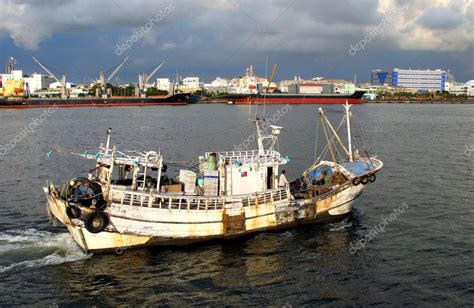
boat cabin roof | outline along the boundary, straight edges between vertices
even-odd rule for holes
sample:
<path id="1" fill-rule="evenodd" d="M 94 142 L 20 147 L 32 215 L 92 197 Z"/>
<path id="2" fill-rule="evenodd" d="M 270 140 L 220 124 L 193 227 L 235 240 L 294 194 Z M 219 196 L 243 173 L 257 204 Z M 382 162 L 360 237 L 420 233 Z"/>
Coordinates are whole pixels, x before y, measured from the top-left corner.
<path id="1" fill-rule="evenodd" d="M 136 166 L 140 165 L 149 167 L 154 168 L 160 168 L 162 163 L 161 155 L 159 151 L 155 151 L 141 152 L 136 151 L 124 152 L 116 150 L 115 153 L 115 158 L 112 150 L 106 149 L 101 148 L 97 162 L 108 165 L 112 165 L 112 160 L 115 165 L 123 165 Z"/>
<path id="2" fill-rule="evenodd" d="M 267 150 L 262 153 L 258 150 L 249 150 L 247 151 L 237 151 L 215 152 L 205 152 L 205 158 L 207 159 L 213 154 L 217 155 L 218 161 L 222 162 L 227 165 L 237 165 L 235 164 L 244 165 L 265 165 L 286 164 L 288 159 L 281 157 L 280 153 L 276 151 L 272 150 Z"/>
<path id="3" fill-rule="evenodd" d="M 362 158 L 358 160 L 351 162 L 351 161 L 340 163 L 340 165 L 355 176 L 358 177 L 368 174 L 378 169 L 379 161 L 377 160 L 371 160 L 366 158 Z"/>

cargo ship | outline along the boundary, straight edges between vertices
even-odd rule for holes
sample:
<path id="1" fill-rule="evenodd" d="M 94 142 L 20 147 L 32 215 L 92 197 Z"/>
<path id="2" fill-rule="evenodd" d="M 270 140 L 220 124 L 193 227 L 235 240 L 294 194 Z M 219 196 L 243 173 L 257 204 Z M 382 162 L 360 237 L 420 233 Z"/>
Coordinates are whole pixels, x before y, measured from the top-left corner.
<path id="1" fill-rule="evenodd" d="M 170 96 L 162 97 L 119 97 L 101 98 L 97 97 L 83 98 L 70 98 L 66 99 L 56 98 L 38 98 L 0 99 L 0 109 L 15 108 L 45 108 L 54 106 L 57 107 L 102 107 L 125 106 L 146 106 L 169 105 L 184 105 L 198 102 L 200 97 L 189 93 L 179 93 Z"/>
<path id="2" fill-rule="evenodd" d="M 346 102 L 350 104 L 361 104 L 367 102 L 362 98 L 366 91 L 356 91 L 352 94 L 297 94 L 275 93 L 231 94 L 226 96 L 227 100 L 235 104 L 309 104 L 345 104 Z"/>

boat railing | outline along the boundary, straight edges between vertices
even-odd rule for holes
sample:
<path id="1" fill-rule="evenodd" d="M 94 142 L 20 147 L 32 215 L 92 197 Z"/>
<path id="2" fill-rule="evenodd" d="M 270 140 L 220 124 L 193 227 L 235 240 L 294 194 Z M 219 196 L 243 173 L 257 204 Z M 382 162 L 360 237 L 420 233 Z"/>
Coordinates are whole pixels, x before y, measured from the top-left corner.
<path id="1" fill-rule="evenodd" d="M 250 195 L 217 197 L 195 196 L 172 196 L 160 195 L 150 192 L 150 193 L 134 191 L 129 191 L 113 192 L 112 202 L 124 205 L 165 209 L 190 210 L 221 210 L 227 207 L 232 207 L 236 206 L 243 207 L 265 204 L 271 202 L 280 201 L 289 199 L 290 194 L 287 188 L 276 189 L 257 193 Z"/>
<path id="2" fill-rule="evenodd" d="M 233 151 L 219 152 L 217 153 L 221 158 L 225 160 L 225 163 L 229 163 L 231 164 L 236 163 L 249 164 L 260 163 L 279 162 L 281 156 L 279 152 L 271 150 L 272 151 L 265 151 L 264 155 L 261 155 L 258 150 L 247 150 L 245 151 Z M 212 153 L 206 153 L 206 159 L 210 154 Z"/>

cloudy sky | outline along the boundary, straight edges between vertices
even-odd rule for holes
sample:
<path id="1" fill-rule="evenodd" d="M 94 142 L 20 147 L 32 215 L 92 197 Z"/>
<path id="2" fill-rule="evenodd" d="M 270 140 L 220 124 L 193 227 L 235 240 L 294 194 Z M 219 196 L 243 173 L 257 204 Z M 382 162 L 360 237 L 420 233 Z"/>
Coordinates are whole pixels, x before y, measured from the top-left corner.
<path id="1" fill-rule="evenodd" d="M 30 58 L 34 56 L 59 74 L 68 74 L 68 79 L 77 82 L 87 82 L 97 77 L 100 70 L 108 72 L 126 56 L 131 57 L 118 76 L 123 81 L 135 81 L 138 73 L 150 70 L 163 59 L 166 63 L 156 76 L 168 77 L 197 75 L 208 81 L 216 76 L 231 77 L 243 74 L 247 65 L 253 64 L 257 74 L 265 76 L 266 58 L 270 68 L 273 63 L 279 64 L 276 79 L 288 79 L 296 75 L 304 77 L 324 76 L 330 78 L 352 79 L 355 73 L 359 82 L 369 80 L 371 68 L 438 68 L 450 70 L 459 81 L 474 79 L 474 0 L 333 0 L 329 1 L 309 0 L 172 0 L 168 1 L 154 0 L 0 0 L 0 62 L 2 66 L 10 55 L 18 59 L 18 67 L 28 72 L 41 70 Z"/>

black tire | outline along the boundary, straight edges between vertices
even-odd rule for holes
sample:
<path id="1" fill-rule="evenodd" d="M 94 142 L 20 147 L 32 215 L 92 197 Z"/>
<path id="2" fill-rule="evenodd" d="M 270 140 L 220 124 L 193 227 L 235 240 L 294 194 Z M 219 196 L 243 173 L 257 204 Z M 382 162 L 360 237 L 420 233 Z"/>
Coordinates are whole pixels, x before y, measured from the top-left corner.
<path id="1" fill-rule="evenodd" d="M 107 226 L 109 222 L 109 220 L 106 214 L 98 211 L 91 214 L 86 218 L 84 222 L 85 224 L 85 228 L 91 233 L 99 233 L 103 231 Z"/>
<path id="2" fill-rule="evenodd" d="M 357 178 L 352 179 L 352 184 L 355 186 L 357 186 L 361 183 L 360 178 L 359 178 L 355 177 Z"/>
<path id="3" fill-rule="evenodd" d="M 81 209 L 76 206 L 68 206 L 66 209 L 66 213 L 69 218 L 71 219 L 75 219 L 80 217 L 81 215 Z"/>
<path id="4" fill-rule="evenodd" d="M 376 177 L 375 172 L 373 175 L 372 173 L 369 177 L 369 181 L 372 183 L 376 181 Z"/>
<path id="5" fill-rule="evenodd" d="M 366 175 L 365 175 L 361 177 L 361 182 L 364 186 L 365 185 L 369 182 L 369 177 Z"/>

